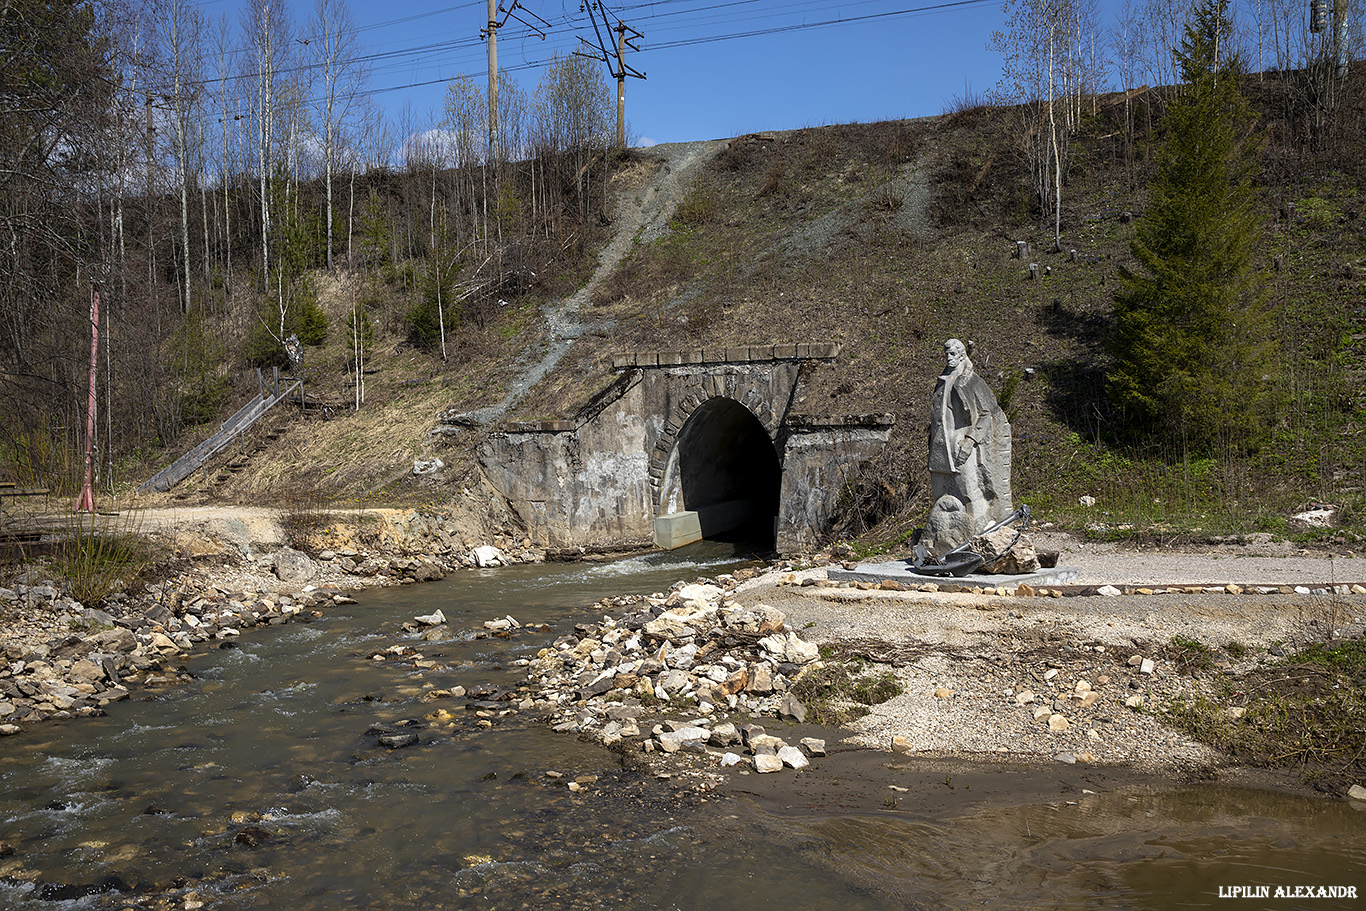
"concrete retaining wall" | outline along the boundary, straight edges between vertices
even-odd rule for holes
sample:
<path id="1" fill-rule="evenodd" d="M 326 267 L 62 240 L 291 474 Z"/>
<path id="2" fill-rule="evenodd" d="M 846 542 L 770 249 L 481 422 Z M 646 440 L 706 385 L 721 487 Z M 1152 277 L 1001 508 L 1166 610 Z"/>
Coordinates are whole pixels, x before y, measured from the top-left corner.
<path id="1" fill-rule="evenodd" d="M 736 410 L 718 399 L 738 403 L 746 409 L 773 445 L 780 478 L 777 538 L 778 550 L 796 550 L 816 546 L 838 502 L 844 477 L 857 462 L 874 457 L 890 437 L 891 415 L 803 416 L 788 413 L 801 385 L 803 362 L 838 355 L 838 345 L 791 345 L 722 349 L 687 352 L 654 352 L 614 358 L 614 367 L 625 373 L 606 396 L 590 405 L 572 421 L 504 424 L 494 429 L 481 444 L 478 456 L 490 483 L 525 524 L 529 537 L 546 546 L 610 545 L 647 547 L 654 538 L 654 517 L 716 504 L 685 503 L 679 472 L 679 437 L 691 420 L 706 421 L 711 414 L 729 414 L 726 428 L 735 424 Z M 684 436 L 716 442 L 691 430 Z M 710 453 L 692 453 L 692 458 L 708 458 Z"/>

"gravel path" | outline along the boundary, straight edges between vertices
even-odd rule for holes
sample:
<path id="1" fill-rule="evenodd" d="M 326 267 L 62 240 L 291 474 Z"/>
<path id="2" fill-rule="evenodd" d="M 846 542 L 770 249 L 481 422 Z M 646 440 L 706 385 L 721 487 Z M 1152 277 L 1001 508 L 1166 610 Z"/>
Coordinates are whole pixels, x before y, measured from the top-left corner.
<path id="1" fill-rule="evenodd" d="M 686 193 L 692 172 L 725 145 L 724 139 L 666 144 L 651 147 L 649 154 L 662 157 L 665 161 L 654 176 L 638 191 L 618 195 L 614 212 L 615 234 L 601 253 L 594 273 L 584 286 L 546 313 L 549 330 L 549 344 L 544 354 L 520 374 L 501 401 L 494 405 L 461 415 L 459 419 L 480 424 L 492 423 L 499 420 L 556 366 L 586 329 L 576 318 L 596 286 L 610 274 L 637 243 L 653 240 L 663 232 Z"/>
<path id="2" fill-rule="evenodd" d="M 1254 538 L 1250 543 L 1214 544 L 1194 547 L 1137 549 L 1112 543 L 1086 543 L 1066 534 L 1046 533 L 1034 535 L 1036 548 L 1060 551 L 1059 565 L 1077 566 L 1081 571 L 1076 584 L 1157 586 L 1230 584 L 1246 585 L 1287 585 L 1313 588 L 1344 583 L 1366 584 L 1366 556 L 1352 554 L 1338 555 L 1301 549 L 1289 543 Z"/>

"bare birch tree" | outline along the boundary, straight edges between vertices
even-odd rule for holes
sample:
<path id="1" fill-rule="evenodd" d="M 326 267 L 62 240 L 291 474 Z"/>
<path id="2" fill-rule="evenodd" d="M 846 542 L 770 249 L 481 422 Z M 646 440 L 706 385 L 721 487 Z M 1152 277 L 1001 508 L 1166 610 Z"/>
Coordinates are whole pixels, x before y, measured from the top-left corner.
<path id="1" fill-rule="evenodd" d="M 289 53 L 290 31 L 282 0 L 249 0 L 243 15 L 243 27 L 248 39 L 252 82 L 254 87 L 252 110 L 255 123 L 261 230 L 261 270 L 263 287 L 269 287 L 271 218 L 270 205 L 270 184 L 276 160 L 275 154 L 276 112 L 279 73 L 284 69 Z"/>
<path id="2" fill-rule="evenodd" d="M 317 0 L 310 30 L 310 46 L 321 84 L 321 93 L 316 100 L 318 120 L 322 135 L 322 160 L 326 195 L 327 266 L 334 269 L 334 223 L 333 182 L 344 131 L 357 109 L 358 92 L 367 77 L 367 67 L 360 59 L 359 40 L 349 9 L 342 0 Z"/>
<path id="3" fill-rule="evenodd" d="M 1080 54 L 1082 28 L 1077 0 L 1007 0 L 1003 8 L 1007 15 L 1005 31 L 994 32 L 988 46 L 1003 55 L 1003 75 L 993 96 L 998 103 L 1018 105 L 1022 116 L 1019 135 L 1022 150 L 1031 167 L 1035 193 L 1042 211 L 1052 215 L 1055 242 L 1060 244 L 1062 197 L 1062 186 L 1068 159 L 1068 140 L 1076 125 L 1074 95 L 1079 98 L 1082 87 Z"/>
<path id="4" fill-rule="evenodd" d="M 189 236 L 189 199 L 192 183 L 197 185 L 199 178 L 194 160 L 198 158 L 198 150 L 191 148 L 197 109 L 201 101 L 199 86 L 202 81 L 202 57 L 203 19 L 197 6 L 188 0 L 156 0 L 155 9 L 163 30 L 160 36 L 166 66 L 164 98 L 167 104 L 175 139 L 173 149 L 180 201 L 180 240 L 183 271 L 180 290 L 182 313 L 188 313 L 191 305 L 192 259 Z"/>

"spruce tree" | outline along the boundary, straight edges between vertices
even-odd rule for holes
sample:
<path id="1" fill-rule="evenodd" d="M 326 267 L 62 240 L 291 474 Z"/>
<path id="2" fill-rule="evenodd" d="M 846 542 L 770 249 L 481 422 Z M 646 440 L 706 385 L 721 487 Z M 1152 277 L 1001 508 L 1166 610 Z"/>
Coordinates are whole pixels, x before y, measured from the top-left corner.
<path id="1" fill-rule="evenodd" d="M 1239 89 L 1241 65 L 1233 52 L 1227 0 L 1205 0 L 1194 12 L 1175 57 L 1185 86 L 1169 107 L 1146 212 L 1137 224 L 1131 247 L 1138 268 L 1120 267 L 1121 288 L 1115 298 L 1115 330 L 1110 343 L 1115 365 L 1107 375 L 1109 396 L 1119 410 L 1124 429 L 1140 440 L 1176 442 L 1187 452 L 1212 452 L 1257 442 L 1270 403 L 1272 351 L 1262 275 L 1252 264 L 1257 231 L 1251 180 L 1257 146 L 1249 136 L 1253 117 Z"/>

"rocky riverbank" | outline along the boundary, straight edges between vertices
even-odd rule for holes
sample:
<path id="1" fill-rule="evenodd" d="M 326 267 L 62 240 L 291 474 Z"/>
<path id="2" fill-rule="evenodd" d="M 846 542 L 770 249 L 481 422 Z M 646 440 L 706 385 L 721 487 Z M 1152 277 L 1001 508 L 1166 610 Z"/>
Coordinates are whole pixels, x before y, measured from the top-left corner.
<path id="1" fill-rule="evenodd" d="M 192 651 L 224 646 L 253 627 L 314 619 L 330 605 L 350 602 L 353 592 L 369 587 L 433 581 L 462 568 L 542 561 L 545 553 L 506 538 L 516 556 L 487 543 L 460 553 L 442 535 L 440 519 L 413 514 L 372 549 L 322 549 L 315 558 L 286 546 L 260 553 L 261 540 L 199 541 L 201 556 L 161 579 L 114 593 L 99 608 L 78 603 L 40 564 L 25 570 L 0 590 L 0 734 L 16 734 L 26 725 L 100 713 L 107 704 L 126 699 L 135 688 L 173 685 L 186 679 L 181 662 Z M 437 553 L 413 552 L 428 547 Z"/>
<path id="2" fill-rule="evenodd" d="M 855 706 L 866 714 L 849 723 L 840 749 L 862 747 L 927 758 L 955 757 L 1119 767 L 1176 777 L 1245 776 L 1228 757 L 1181 731 L 1174 716 L 1197 704 L 1237 724 L 1260 675 L 1308 635 L 1361 636 L 1366 600 L 1352 594 L 1259 592 L 1256 588 L 1132 589 L 1130 594 L 1071 596 L 1054 593 L 895 591 L 864 583 L 828 583 L 823 568 L 794 573 L 785 568 L 743 582 L 730 576 L 645 597 L 607 599 L 596 606 L 603 620 L 581 626 L 528 662 L 528 680 L 557 730 L 589 736 L 667 768 L 683 768 L 715 784 L 723 770 L 765 773 L 804 767 L 827 750 L 823 738 L 806 738 L 807 708 L 797 694 L 829 692 L 821 678 L 842 667 L 894 677 L 896 695 Z M 1343 781 L 1344 796 L 1360 782 Z"/>
<path id="3" fill-rule="evenodd" d="M 572 635 L 562 636 L 527 663 L 537 705 L 549 709 L 555 730 L 590 735 L 606 745 L 658 754 L 714 754 L 720 768 L 744 767 L 764 772 L 806 768 L 811 757 L 825 755 L 824 739 L 805 736 L 790 743 L 765 731 L 756 721 L 766 716 L 798 724 L 806 720 L 808 710 L 794 692 L 794 681 L 820 663 L 818 648 L 787 627 L 783 613 L 760 603 L 749 607 L 725 597 L 734 577 L 725 577 L 721 584 L 685 584 L 667 593 L 616 598 L 597 605 L 620 612 L 599 622 L 578 625 Z"/>
<path id="4" fill-rule="evenodd" d="M 557 730 L 586 737 L 713 785 L 729 774 L 800 768 L 821 756 L 836 724 L 843 742 L 830 751 L 861 747 L 925 757 L 963 757 L 1133 768 L 1160 774 L 1208 775 L 1229 767 L 1229 757 L 1181 732 L 1175 716 L 1197 704 L 1236 725 L 1269 667 L 1310 640 L 1360 637 L 1366 603 L 1351 585 L 1135 585 L 1133 579 L 1031 591 L 925 586 L 926 590 L 828 581 L 824 554 L 809 569 L 790 562 L 684 585 L 656 595 L 611 597 L 585 610 L 588 620 L 526 661 L 527 685 L 518 693 L 518 709 L 543 713 Z M 321 550 L 316 559 L 286 548 L 244 541 L 136 590 L 118 593 L 97 610 L 75 602 L 37 568 L 0 587 L 4 640 L 0 679 L 0 732 L 13 733 L 34 722 L 94 714 L 141 686 L 170 686 L 183 679 L 182 660 L 190 652 L 224 646 L 254 626 L 309 620 L 365 587 L 429 581 L 466 566 L 545 560 L 545 554 L 509 537 L 477 548 L 443 535 L 440 521 L 414 514 L 370 548 Z M 843 673 L 846 693 L 830 682 Z"/>

